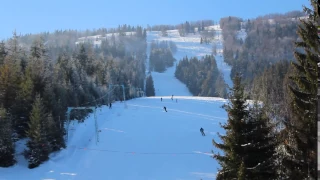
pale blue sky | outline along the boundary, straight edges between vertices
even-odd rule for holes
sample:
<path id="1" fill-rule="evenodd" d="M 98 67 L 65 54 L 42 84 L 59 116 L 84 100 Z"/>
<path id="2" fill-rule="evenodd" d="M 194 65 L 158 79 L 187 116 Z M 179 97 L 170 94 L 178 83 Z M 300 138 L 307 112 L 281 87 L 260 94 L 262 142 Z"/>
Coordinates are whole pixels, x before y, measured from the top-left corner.
<path id="1" fill-rule="evenodd" d="M 158 1 L 148 0 L 90 0 L 86 1 L 80 0 L 13 0 L 4 0 L 0 5 L 1 28 L 0 29 L 0 39 L 9 38 L 12 34 L 13 30 L 17 30 L 18 33 L 36 33 L 46 31 L 51 32 L 58 29 L 76 29 L 80 30 L 104 27 L 116 27 L 120 24 L 139 25 L 146 26 L 147 24 L 151 25 L 160 24 L 177 24 L 182 22 L 206 19 L 211 19 L 218 22 L 221 17 L 230 16 L 235 16 L 247 19 L 271 13 L 283 13 L 294 10 L 302 10 L 302 5 L 310 6 L 309 0 L 162 0 Z"/>

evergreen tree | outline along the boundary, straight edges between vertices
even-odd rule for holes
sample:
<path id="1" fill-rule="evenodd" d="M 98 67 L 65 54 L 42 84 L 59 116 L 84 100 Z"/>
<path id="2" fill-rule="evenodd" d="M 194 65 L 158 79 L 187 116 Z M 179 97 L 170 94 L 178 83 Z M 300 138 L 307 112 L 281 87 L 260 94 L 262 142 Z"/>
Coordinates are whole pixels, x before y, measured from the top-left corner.
<path id="1" fill-rule="evenodd" d="M 201 31 L 204 31 L 204 24 L 202 20 L 201 23 Z"/>
<path id="2" fill-rule="evenodd" d="M 12 106 L 16 96 L 16 92 L 15 89 L 17 88 L 18 84 L 18 78 L 15 73 L 14 70 L 14 68 L 8 64 L 3 64 L 5 65 L 0 66 L 0 101 L 2 104 L 4 108 L 8 109 Z"/>
<path id="3" fill-rule="evenodd" d="M 12 110 L 16 117 L 15 120 L 14 124 L 15 130 L 18 134 L 19 136 L 24 137 L 26 136 L 26 132 L 28 128 L 29 116 L 29 114 L 32 108 L 33 96 L 34 98 L 33 92 L 34 94 L 33 87 L 33 83 L 31 75 L 31 69 L 28 67 L 26 70 L 25 74 L 22 78 L 22 80 L 20 84 L 19 89 L 16 100 L 16 102 L 13 107 L 13 110 Z"/>
<path id="4" fill-rule="evenodd" d="M 85 44 L 81 46 L 75 46 L 73 42 L 77 40 L 79 35 L 96 35 L 96 32 L 87 31 L 83 33 L 72 31 L 57 31 L 53 33 L 44 33 L 36 35 L 26 35 L 19 38 L 15 32 L 12 38 L 7 41 L 0 42 L 0 107 L 6 110 L 10 118 L 10 126 L 13 129 L 7 128 L 8 124 L 3 124 L 3 116 L 0 117 L 0 127 L 1 131 L 0 144 L 0 164 L 4 162 L 6 167 L 9 162 L 1 156 L 3 152 L 9 160 L 11 157 L 10 153 L 4 152 L 2 147 L 8 147 L 12 145 L 7 139 L 3 141 L 2 137 L 15 135 L 18 134 L 18 138 L 23 138 L 27 136 L 29 140 L 28 144 L 29 150 L 27 150 L 30 169 L 35 167 L 48 158 L 48 153 L 58 150 L 65 146 L 63 136 L 65 133 L 64 129 L 65 113 L 68 106 L 78 106 L 101 97 L 102 92 L 105 91 L 105 86 L 109 84 L 123 84 L 127 87 L 129 83 L 136 87 L 143 88 L 145 79 L 146 31 L 139 27 L 135 28 L 124 25 L 118 29 L 123 34 L 127 31 L 140 31 L 135 35 L 117 38 L 113 34 L 112 38 L 102 42 L 101 48 L 92 49 L 91 44 Z M 164 67 L 173 65 L 174 57 L 167 52 L 174 51 L 175 47 L 170 45 L 170 50 L 164 51 L 160 54 Z M 43 99 L 40 104 L 33 101 L 37 93 L 40 94 Z M 103 28 L 97 34 L 103 34 L 107 32 Z M 112 67 L 105 65 L 111 61 L 114 62 Z M 127 98 L 129 94 L 128 88 L 125 91 Z M 122 89 L 119 87 L 119 93 L 122 97 Z M 48 43 L 43 43 L 45 38 Z M 28 52 L 25 47 L 30 48 Z M 19 45 L 20 41 L 24 45 Z M 39 39 L 37 36 L 44 37 Z"/>
<path id="5" fill-rule="evenodd" d="M 273 125 L 272 126 L 263 109 L 262 110 L 256 102 L 253 107 L 248 109 L 248 105 L 243 93 L 243 87 L 241 84 L 241 77 L 237 74 L 233 81 L 234 85 L 231 96 L 229 98 L 230 103 L 224 107 L 228 113 L 228 120 L 226 124 L 222 126 L 226 131 L 226 136 L 219 135 L 223 143 L 217 143 L 214 139 L 213 142 L 214 146 L 224 151 L 224 155 L 216 154 L 213 157 L 218 160 L 222 168 L 217 175 L 217 179 L 231 179 L 235 178 L 242 179 L 270 179 L 274 178 L 276 174 L 276 170 L 274 166 L 274 157 L 276 144 L 274 134 L 272 134 Z"/>
<path id="6" fill-rule="evenodd" d="M 43 162 L 47 160 L 50 152 L 49 145 L 46 138 L 47 138 L 47 132 L 45 132 L 46 128 L 45 127 L 45 118 L 47 118 L 43 107 L 42 100 L 39 95 L 37 95 L 30 114 L 29 130 L 27 132 L 28 138 L 29 136 L 29 140 L 27 143 L 28 150 L 27 151 L 29 164 L 28 166 L 29 168 L 33 168 L 37 167 Z"/>
<path id="7" fill-rule="evenodd" d="M 56 95 L 54 91 L 56 88 L 54 84 L 50 84 L 48 83 L 45 88 L 43 102 L 43 106 L 44 104 L 45 108 L 50 110 L 55 113 L 49 113 L 45 119 L 44 128 L 45 128 L 45 132 L 47 132 L 47 136 L 46 138 L 48 142 L 50 145 L 50 151 L 55 151 L 60 150 L 60 149 L 65 147 L 65 143 L 63 138 L 64 134 L 63 131 L 63 127 L 60 121 L 63 116 L 62 113 L 65 112 L 61 107 L 61 100 L 56 100 L 61 98 L 58 98 L 60 94 Z"/>
<path id="8" fill-rule="evenodd" d="M 223 75 L 224 74 L 220 73 L 216 80 L 215 85 L 215 94 L 220 97 L 225 98 L 227 98 L 227 91 L 226 86 L 227 86 L 224 80 Z"/>
<path id="9" fill-rule="evenodd" d="M 4 62 L 5 58 L 7 54 L 7 52 L 5 48 L 5 44 L 4 41 L 1 41 L 0 44 L 0 67 Z"/>
<path id="10" fill-rule="evenodd" d="M 145 28 L 143 31 L 143 39 L 146 40 L 147 38 L 147 33 Z"/>
<path id="11" fill-rule="evenodd" d="M 14 165 L 16 161 L 14 157 L 15 149 L 14 150 L 14 145 L 11 135 L 12 137 L 12 131 L 11 120 L 5 109 L 1 108 L 0 109 L 0 167 L 8 167 Z"/>
<path id="12" fill-rule="evenodd" d="M 146 95 L 147 97 L 151 96 L 155 96 L 155 92 L 154 83 L 151 75 L 149 75 L 146 80 Z"/>
<path id="13" fill-rule="evenodd" d="M 88 57 L 85 47 L 82 43 L 79 50 L 79 52 L 76 57 L 76 59 L 77 59 L 80 66 L 77 68 L 80 70 L 85 70 L 87 69 Z"/>
<path id="14" fill-rule="evenodd" d="M 178 64 L 175 73 L 175 77 L 181 81 L 181 82 L 185 83 L 191 93 L 196 96 L 225 97 L 226 95 L 226 85 L 222 76 L 221 76 L 215 60 L 214 56 L 204 56 L 199 61 L 196 57 L 189 59 L 184 57 Z"/>
<path id="15" fill-rule="evenodd" d="M 317 64 L 319 61 L 320 48 L 316 22 L 319 18 L 317 11 L 317 6 L 319 6 L 319 2 L 311 0 L 315 12 L 309 9 L 308 12 L 311 17 L 307 20 L 302 20 L 297 32 L 302 41 L 300 41 L 295 43 L 298 50 L 294 53 L 297 62 L 291 62 L 295 72 L 291 78 L 294 85 L 289 86 L 292 94 L 291 110 L 293 115 L 286 123 L 288 135 L 286 146 L 286 151 L 291 155 L 284 158 L 284 164 L 289 171 L 289 179 L 316 179 L 317 175 L 317 99 L 317 79 L 318 73 Z"/>
<path id="16" fill-rule="evenodd" d="M 185 24 L 185 26 L 184 26 L 186 34 L 190 33 L 190 25 L 188 21 L 186 21 Z"/>
<path id="17" fill-rule="evenodd" d="M 50 146 L 50 152 L 52 152 L 60 150 L 60 149 L 65 147 L 65 143 L 63 138 L 63 134 L 60 130 L 59 124 L 56 122 L 55 121 L 52 115 L 52 113 L 49 113 L 45 119 L 44 128 L 46 132 L 46 139 L 48 142 Z"/>
<path id="18" fill-rule="evenodd" d="M 232 93 L 229 98 L 230 104 L 224 106 L 228 114 L 228 119 L 227 124 L 220 126 L 226 130 L 226 135 L 219 135 L 223 143 L 218 143 L 213 139 L 213 145 L 218 148 L 224 151 L 224 155 L 216 154 L 215 153 L 214 158 L 220 163 L 221 167 L 217 176 L 217 180 L 224 179 L 230 179 L 237 178 L 238 174 L 244 172 L 239 171 L 242 163 L 244 163 L 242 159 L 244 155 L 243 149 L 242 145 L 247 143 L 245 137 L 244 138 L 245 120 L 248 118 L 249 114 L 245 97 L 243 95 L 243 88 L 241 84 L 241 78 L 238 73 L 233 80 L 234 85 L 232 89 Z"/>
<path id="19" fill-rule="evenodd" d="M 18 36 L 14 33 L 12 38 L 8 41 L 9 46 L 9 50 L 4 59 L 3 63 L 0 67 L 0 102 L 2 102 L 3 107 L 9 111 L 9 113 L 11 109 L 13 104 L 14 104 L 17 92 L 19 89 L 21 70 L 21 65 L 20 67 L 21 59 L 21 55 L 22 51 L 19 47 L 18 42 Z"/>
<path id="20" fill-rule="evenodd" d="M 41 94 L 43 93 L 46 82 L 48 77 L 50 77 L 48 66 L 49 68 L 49 66 L 47 51 L 44 45 L 43 38 L 38 38 L 40 39 L 35 40 L 32 45 L 30 49 L 30 54 L 29 61 L 27 67 L 31 69 L 30 73 L 31 73 L 32 80 L 34 87 L 34 91 Z"/>
<path id="21" fill-rule="evenodd" d="M 245 153 L 243 157 L 243 161 L 246 168 L 246 175 L 247 179 L 272 179 L 276 178 L 276 172 L 277 168 L 274 164 L 275 160 L 276 147 L 278 144 L 276 134 L 273 132 L 275 125 L 271 123 L 264 108 L 260 107 L 260 105 L 256 101 L 249 109 L 249 115 L 246 125 L 245 132 L 247 144 L 243 147 Z"/>
<path id="22" fill-rule="evenodd" d="M 163 37 L 167 37 L 168 35 L 168 33 L 166 29 L 164 27 L 161 31 L 162 38 Z"/>
<path id="23" fill-rule="evenodd" d="M 151 50 L 150 55 L 149 61 L 150 61 L 149 65 L 149 69 L 150 71 L 163 72 L 166 70 L 166 67 L 172 67 L 174 63 L 175 59 L 174 59 L 172 54 L 170 50 L 168 49 L 159 48 L 155 48 Z"/>

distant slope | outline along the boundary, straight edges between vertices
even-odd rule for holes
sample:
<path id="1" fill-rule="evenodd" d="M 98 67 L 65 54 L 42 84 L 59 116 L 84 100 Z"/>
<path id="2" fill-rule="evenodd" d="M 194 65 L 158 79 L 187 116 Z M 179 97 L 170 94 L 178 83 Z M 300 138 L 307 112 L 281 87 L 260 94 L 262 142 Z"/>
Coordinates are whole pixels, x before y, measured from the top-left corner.
<path id="1" fill-rule="evenodd" d="M 148 47 L 147 52 L 149 56 L 150 52 L 149 44 L 154 40 L 159 41 L 171 41 L 175 42 L 178 48 L 177 52 L 174 54 L 174 58 L 178 61 L 186 56 L 191 57 L 201 57 L 207 55 L 212 54 L 212 45 L 216 43 L 218 54 L 215 56 L 219 70 L 224 74 L 224 78 L 226 83 L 232 88 L 232 82 L 230 76 L 231 67 L 224 63 L 224 59 L 222 55 L 223 51 L 223 39 L 221 31 L 220 25 L 215 25 L 211 26 L 205 27 L 206 30 L 211 30 L 216 32 L 213 43 L 207 45 L 205 44 L 200 44 L 200 34 L 196 32 L 195 34 L 190 33 L 185 37 L 180 37 L 178 30 L 168 30 L 168 37 L 162 37 L 160 31 L 155 31 L 147 32 L 147 39 Z M 168 68 L 166 72 L 162 73 L 152 72 L 155 87 L 157 96 L 167 96 L 171 95 L 190 96 L 192 95 L 188 90 L 186 86 L 174 77 L 175 67 Z M 90 42 L 94 44 L 99 46 L 102 40 L 106 38 L 111 38 L 112 33 L 107 33 L 104 38 L 100 35 L 94 36 L 88 36 L 79 38 L 76 44 L 83 42 Z M 247 34 L 240 33 L 241 38 Z M 131 35 L 131 32 L 126 32 L 127 35 Z M 114 35 L 116 37 L 119 35 L 115 32 Z"/>
<path id="2" fill-rule="evenodd" d="M 148 46 L 152 40 L 161 41 L 171 41 L 175 42 L 178 48 L 177 53 L 174 54 L 174 56 L 177 60 L 178 63 L 184 56 L 193 57 L 200 57 L 212 54 L 212 45 L 216 43 L 218 53 L 215 57 L 218 67 L 218 68 L 224 75 L 225 82 L 232 88 L 232 82 L 230 78 L 230 72 L 231 68 L 226 64 L 225 64 L 222 56 L 223 48 L 223 39 L 221 34 L 221 30 L 219 25 L 215 25 L 204 28 L 210 30 L 214 30 L 216 33 L 213 43 L 208 45 L 204 44 L 200 44 L 200 33 L 189 34 L 185 37 L 180 37 L 178 30 L 168 30 L 168 37 L 162 37 L 160 31 L 152 31 L 147 33 Z M 174 73 L 176 68 L 175 65 L 173 68 L 168 68 L 166 72 L 162 73 L 152 72 L 154 82 L 157 96 L 174 95 L 187 96 L 191 95 L 186 86 L 174 77 Z M 148 49 L 148 53 L 151 51 Z"/>

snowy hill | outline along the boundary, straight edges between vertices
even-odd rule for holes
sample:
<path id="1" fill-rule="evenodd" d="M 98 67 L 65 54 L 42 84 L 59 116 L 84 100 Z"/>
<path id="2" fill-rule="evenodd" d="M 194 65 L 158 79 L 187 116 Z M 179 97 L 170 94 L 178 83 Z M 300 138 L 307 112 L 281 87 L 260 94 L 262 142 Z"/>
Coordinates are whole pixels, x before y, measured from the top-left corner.
<path id="1" fill-rule="evenodd" d="M 0 179 L 36 179 L 56 180 L 61 179 L 69 179 L 84 180 L 93 179 L 97 180 L 101 179 L 160 179 L 172 180 L 181 179 L 214 179 L 218 166 L 217 162 L 210 156 L 211 152 L 214 148 L 211 142 L 213 138 L 218 141 L 217 132 L 223 133 L 218 123 L 226 121 L 226 112 L 219 107 L 227 101 L 219 98 L 191 97 L 174 97 L 174 102 L 167 96 L 161 101 L 159 97 L 149 98 L 140 98 L 127 101 L 127 109 L 123 103 L 116 102 L 110 110 L 106 107 L 98 108 L 96 113 L 100 132 L 99 137 L 100 141 L 96 144 L 95 140 L 94 117 L 92 114 L 84 123 L 71 122 L 70 134 L 67 148 L 56 154 L 51 156 L 50 160 L 39 167 L 31 170 L 27 168 L 27 163 L 20 162 L 13 167 L 6 169 L 0 167 Z M 199 129 L 204 128 L 206 136 L 201 136 Z M 163 111 L 163 106 L 167 107 L 167 112 Z M 21 155 L 19 160 L 23 159 Z"/>
<path id="2" fill-rule="evenodd" d="M 178 30 L 167 30 L 168 36 L 163 38 L 160 31 L 156 31 L 148 32 L 147 41 L 149 45 L 153 40 L 162 41 L 172 41 L 176 43 L 178 49 L 174 56 L 177 60 L 177 64 L 184 56 L 193 57 L 195 56 L 199 58 L 203 56 L 212 54 L 212 48 L 213 44 L 200 44 L 200 39 L 201 37 L 199 33 L 193 34 L 189 34 L 185 37 L 180 37 Z M 187 87 L 174 77 L 175 65 L 173 67 L 166 69 L 168 70 L 164 73 L 151 72 L 154 79 L 154 83 L 156 91 L 156 96 L 172 95 L 179 95 L 184 96 L 191 95 L 191 93 L 187 91 Z M 223 40 L 221 30 L 219 25 L 215 25 L 204 28 L 210 30 L 214 30 L 216 34 L 215 35 L 213 43 L 215 43 L 217 48 L 218 53 L 215 57 L 217 64 L 218 68 L 224 75 L 225 82 L 232 88 L 232 81 L 230 75 L 231 67 L 225 63 L 222 55 L 223 51 Z M 185 94 L 178 94 L 182 92 L 188 92 Z M 244 38 L 242 33 L 240 36 Z M 148 53 L 150 50 L 148 47 Z"/>
<path id="3" fill-rule="evenodd" d="M 51 180 L 66 179 L 84 180 L 91 179 L 99 180 L 130 179 L 144 180 L 149 179 L 169 180 L 214 179 L 219 165 L 212 157 L 211 150 L 217 151 L 212 144 L 212 138 L 219 142 L 217 131 L 223 134 L 223 130 L 218 124 L 226 121 L 227 117 L 226 113 L 221 107 L 226 101 L 225 99 L 209 97 L 192 97 L 186 86 L 174 77 L 175 66 L 162 73 L 152 72 L 157 97 L 141 98 L 130 100 L 125 103 L 115 102 L 111 109 L 104 107 L 98 108 L 96 112 L 99 132 L 99 143 L 95 142 L 95 123 L 93 114 L 81 124 L 73 121 L 69 130 L 69 138 L 66 149 L 51 155 L 50 159 L 39 167 L 31 170 L 27 168 L 27 163 L 21 153 L 25 147 L 25 140 L 17 142 L 17 156 L 18 162 L 15 166 L 8 168 L 0 168 L 0 180 L 33 179 Z M 161 37 L 160 32 L 147 32 L 147 39 L 148 45 L 153 40 L 171 40 L 177 44 L 178 50 L 174 56 L 178 61 L 185 56 L 191 57 L 195 56 L 200 57 L 211 53 L 212 44 L 208 45 L 200 44 L 200 37 L 198 33 L 184 37 L 180 37 L 177 30 L 168 31 L 168 37 Z M 218 67 L 224 75 L 225 80 L 229 86 L 232 86 L 230 75 L 230 67 L 223 62 L 221 29 L 217 26 L 206 27 L 217 31 L 214 43 L 216 43 L 219 53 L 216 57 Z M 98 43 L 102 37 L 88 37 Z M 207 136 L 202 136 L 199 130 L 202 126 Z M 167 107 L 168 112 L 163 111 L 163 106 Z M 175 100 L 170 100 L 173 93 Z"/>
<path id="4" fill-rule="evenodd" d="M 79 40 L 75 42 L 75 44 L 86 43 L 91 43 L 96 46 L 100 46 L 102 41 L 108 39 L 106 38 L 110 39 L 112 36 L 113 34 L 116 37 L 120 36 L 119 35 L 119 33 L 108 33 L 103 35 L 99 35 L 91 36 L 81 37 L 77 39 Z M 125 34 L 126 36 L 133 35 L 137 32 L 125 32 Z"/>

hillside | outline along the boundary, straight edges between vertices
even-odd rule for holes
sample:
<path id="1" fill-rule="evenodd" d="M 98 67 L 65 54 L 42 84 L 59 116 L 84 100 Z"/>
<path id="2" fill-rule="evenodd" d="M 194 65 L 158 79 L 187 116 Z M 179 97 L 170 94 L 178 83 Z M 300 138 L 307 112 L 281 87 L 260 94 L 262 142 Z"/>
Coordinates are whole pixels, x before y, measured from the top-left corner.
<path id="1" fill-rule="evenodd" d="M 31 170 L 27 168 L 27 163 L 22 154 L 25 145 L 26 139 L 16 142 L 17 150 L 16 155 L 18 162 L 15 166 L 5 169 L 0 167 L 0 173 L 4 179 L 20 179 L 28 175 L 31 179 L 125 179 L 129 177 L 133 179 L 201 179 L 214 178 L 219 166 L 216 161 L 212 159 L 211 152 L 214 148 L 211 142 L 212 138 L 217 138 L 217 132 L 223 132 L 218 123 L 226 121 L 226 112 L 220 107 L 227 101 L 219 98 L 192 97 L 186 86 L 174 77 L 175 65 L 162 73 L 151 72 L 154 80 L 157 98 L 140 98 L 127 101 L 125 107 L 124 103 L 116 102 L 111 110 L 104 106 L 97 109 L 97 115 L 99 134 L 99 143 L 95 143 L 94 117 L 92 113 L 83 123 L 72 122 L 69 128 L 69 139 L 67 143 L 67 148 L 50 156 L 50 160 L 46 162 L 39 167 Z M 178 30 L 168 31 L 168 37 L 162 37 L 158 31 L 147 32 L 148 53 L 152 40 L 170 40 L 177 44 L 178 49 L 174 56 L 178 61 L 186 56 L 194 56 L 199 57 L 212 53 L 212 45 L 200 44 L 200 34 L 183 37 L 179 36 Z M 221 55 L 222 47 L 221 35 L 217 33 L 215 40 L 219 52 L 216 56 L 218 68 L 224 73 L 224 77 L 231 86 L 230 69 L 224 62 Z M 207 136 L 202 137 L 199 128 L 204 127 Z M 88 36 L 79 40 L 87 41 L 95 38 Z M 222 31 L 218 26 L 212 26 L 208 28 Z M 163 106 L 167 107 L 168 113 L 164 112 Z M 170 99 L 173 93 L 174 101 Z M 161 96 L 164 102 L 159 101 Z M 21 173 L 12 173 L 17 171 Z"/>
<path id="2" fill-rule="evenodd" d="M 155 31 L 147 32 L 147 38 L 148 46 L 153 40 L 162 41 L 173 41 L 177 45 L 178 49 L 174 56 L 177 61 L 176 64 L 185 57 L 196 57 L 200 58 L 203 56 L 212 54 L 212 47 L 214 43 L 217 48 L 218 53 L 214 56 L 219 70 L 224 76 L 224 80 L 228 86 L 232 87 L 232 81 L 230 77 L 230 73 L 231 69 L 224 61 L 222 54 L 223 50 L 223 41 L 221 33 L 221 29 L 219 25 L 210 26 L 204 28 L 210 30 L 215 30 L 215 35 L 212 44 L 200 44 L 200 40 L 201 36 L 199 33 L 191 34 L 187 36 L 183 37 L 180 36 L 178 30 L 167 30 L 168 36 L 166 37 L 161 36 L 161 31 Z M 184 96 L 187 95 L 191 95 L 191 93 L 185 94 L 174 94 L 188 91 L 180 91 L 175 89 L 179 87 L 186 90 L 186 86 L 174 77 L 174 73 L 176 69 L 176 66 L 173 66 L 163 73 L 152 72 L 152 76 L 156 79 L 155 82 L 156 96 L 180 95 Z M 147 51 L 149 55 L 150 50 L 148 47 Z"/>
<path id="3" fill-rule="evenodd" d="M 104 86 L 108 90 L 101 91 L 88 99 L 81 99 L 81 103 L 73 104 L 65 104 L 65 108 L 71 106 L 96 105 L 96 112 L 81 120 L 72 120 L 70 126 L 66 126 L 67 135 L 66 148 L 60 148 L 51 152 L 49 158 L 43 160 L 39 167 L 28 169 L 28 164 L 33 157 L 24 151 L 30 144 L 29 133 L 15 143 L 15 156 L 18 163 L 8 168 L 0 168 L 0 179 L 23 179 L 27 176 L 31 179 L 53 180 L 60 179 L 194 179 L 215 179 L 220 164 L 212 157 L 219 152 L 211 143 L 222 142 L 217 133 L 224 134 L 224 129 L 219 125 L 236 116 L 241 109 L 226 112 L 222 107 L 228 100 L 216 97 L 196 97 L 197 94 L 204 96 L 216 96 L 220 90 L 215 86 L 224 88 L 224 81 L 229 87 L 233 86 L 231 79 L 237 71 L 241 72 L 245 82 L 254 81 L 256 93 L 265 99 L 256 98 L 265 104 L 275 104 L 284 109 L 276 101 L 285 101 L 281 88 L 272 89 L 272 99 L 266 103 L 271 88 L 261 92 L 260 87 L 268 86 L 279 87 L 285 77 L 282 72 L 289 67 L 288 60 L 277 64 L 279 58 L 290 59 L 293 46 L 280 47 L 295 39 L 294 29 L 297 18 L 277 19 L 277 16 L 264 16 L 252 21 L 245 22 L 235 17 L 223 18 L 219 25 L 204 26 L 200 32 L 195 28 L 191 33 L 186 31 L 181 35 L 183 29 L 175 29 L 156 31 L 147 31 L 141 28 L 137 31 L 121 31 L 117 33 L 86 34 L 85 36 L 73 36 L 72 41 L 62 42 L 66 45 L 71 43 L 74 48 L 79 48 L 78 55 L 70 55 L 70 63 L 74 59 L 80 63 L 68 65 L 68 61 L 59 56 L 56 62 L 68 71 L 67 67 L 76 67 L 75 72 L 83 70 L 78 79 L 90 79 L 90 88 Z M 155 91 L 155 97 L 136 97 L 137 91 L 144 88 L 145 75 L 152 74 Z M 151 44 L 156 41 L 166 41 L 174 44 L 177 50 L 166 49 L 167 57 L 155 50 L 157 56 L 151 56 Z M 232 145 L 252 149 L 248 155 L 254 154 L 261 139 L 255 144 L 230 141 Z M 160 61 L 169 61 L 168 56 L 171 64 L 155 73 L 150 67 Z M 124 94 L 127 98 L 123 101 L 121 89 L 108 86 L 122 84 L 127 88 Z M 270 119 L 277 121 L 277 113 L 261 112 L 266 114 L 266 122 Z M 254 169 L 266 162 L 247 165 L 248 169 Z M 46 86 L 44 97 L 49 98 L 50 86 Z M 52 55 L 55 51 L 59 52 L 65 48 L 61 46 L 56 50 L 50 45 Z M 252 137 L 265 137 L 269 135 L 266 130 L 264 135 L 257 133 Z M 42 106 L 38 97 L 32 108 Z M 248 121 L 257 118 L 254 113 L 248 115 Z M 203 127 L 207 136 L 201 136 L 199 129 Z M 238 127 L 241 137 L 247 129 Z M 59 113 L 60 129 L 64 130 L 63 124 Z M 273 167 L 283 166 L 270 161 Z M 189 64 L 187 58 L 197 57 Z M 74 79 L 78 77 L 66 74 L 67 83 L 69 76 Z M 105 106 L 106 102 L 112 102 L 112 107 Z M 44 145 L 39 141 L 39 147 L 45 149 Z M 235 155 L 242 157 L 239 150 Z M 262 47 L 263 42 L 270 48 Z M 277 46 L 272 46 L 273 42 L 278 42 Z M 217 176 L 225 176 L 224 171 Z M 239 115 L 240 124 L 244 122 Z M 48 135 L 42 129 L 43 136 Z M 99 97 L 102 102 L 95 101 Z M 97 103 L 105 105 L 97 107 Z M 156 57 L 154 62 L 149 59 Z M 88 95 L 84 90 L 83 96 Z M 278 79 L 272 78 L 276 74 Z M 135 76 L 140 77 L 138 82 Z M 249 160 L 256 159 L 250 156 Z M 89 53 L 87 57 L 86 47 Z M 224 97 L 227 91 L 223 91 Z M 52 117 L 48 115 L 48 120 Z"/>
<path id="4" fill-rule="evenodd" d="M 99 143 L 95 143 L 94 118 L 93 114 L 83 123 L 72 121 L 69 131 L 70 135 L 67 144 L 67 148 L 55 154 L 51 155 L 50 160 L 39 167 L 31 170 L 26 167 L 27 162 L 23 158 L 21 154 L 21 148 L 18 157 L 19 163 L 13 167 L 7 169 L 0 168 L 1 179 L 24 179 L 25 176 L 29 179 L 57 179 L 75 179 L 79 180 L 92 179 L 180 179 L 188 180 L 197 179 L 214 179 L 218 166 L 217 162 L 210 157 L 211 152 L 214 148 L 211 143 L 211 139 L 219 140 L 216 133 L 218 132 L 223 133 L 219 125 L 220 122 L 225 122 L 226 118 L 226 112 L 219 107 L 227 101 L 219 98 L 174 97 L 178 102 L 170 100 L 171 97 L 163 97 L 162 103 L 159 97 L 151 98 L 141 98 L 130 100 L 126 102 L 127 109 L 124 103 L 116 102 L 110 110 L 105 106 L 97 109 L 96 113 L 99 128 Z M 204 128 L 206 135 L 204 138 L 199 131 L 200 127 Z M 163 106 L 167 107 L 167 113 L 163 110 Z"/>

